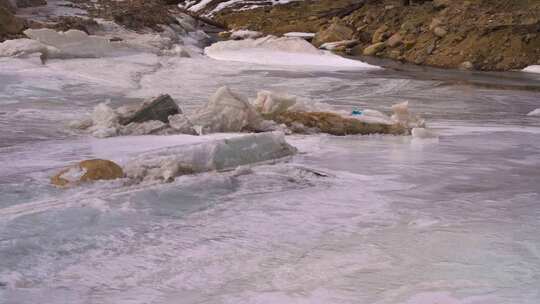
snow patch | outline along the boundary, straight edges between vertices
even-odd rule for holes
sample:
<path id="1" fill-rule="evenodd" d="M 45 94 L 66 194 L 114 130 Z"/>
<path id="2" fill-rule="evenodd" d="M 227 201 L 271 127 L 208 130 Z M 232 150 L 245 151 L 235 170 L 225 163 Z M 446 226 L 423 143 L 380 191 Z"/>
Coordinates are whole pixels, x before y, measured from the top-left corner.
<path id="1" fill-rule="evenodd" d="M 531 65 L 533 66 L 529 66 L 522 70 L 522 71 L 526 72 L 535 73 L 540 73 L 540 65 Z"/>
<path id="2" fill-rule="evenodd" d="M 379 68 L 359 61 L 347 59 L 327 52 L 319 50 L 305 40 L 297 37 L 282 37 L 269 36 L 257 39 L 235 40 L 218 42 L 204 49 L 205 54 L 210 57 L 217 60 L 236 61 L 268 65 L 295 66 L 309 66 L 328 67 L 351 68 L 356 69 Z"/>
<path id="3" fill-rule="evenodd" d="M 527 116 L 540 116 L 540 108 L 536 109 L 527 114 Z"/>

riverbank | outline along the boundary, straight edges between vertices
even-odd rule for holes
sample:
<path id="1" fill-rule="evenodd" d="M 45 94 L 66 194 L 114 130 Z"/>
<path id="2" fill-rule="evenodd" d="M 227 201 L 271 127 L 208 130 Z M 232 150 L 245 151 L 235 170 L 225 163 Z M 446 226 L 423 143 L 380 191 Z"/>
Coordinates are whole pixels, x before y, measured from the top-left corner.
<path id="1" fill-rule="evenodd" d="M 217 12 L 213 18 L 233 29 L 247 29 L 278 35 L 288 32 L 309 32 L 318 33 L 314 41 L 316 45 L 337 40 L 353 40 L 352 47 L 340 49 L 343 53 L 354 56 L 372 56 L 416 64 L 444 68 L 456 68 L 489 71 L 504 71 L 521 69 L 540 62 L 540 2 L 525 0 L 509 0 L 497 1 L 487 0 L 465 1 L 428 1 L 421 4 L 403 6 L 400 1 L 390 0 L 376 1 L 332 0 L 320 1 L 299 1 L 271 7 L 259 7 L 251 9 L 238 10 L 227 8 Z"/>

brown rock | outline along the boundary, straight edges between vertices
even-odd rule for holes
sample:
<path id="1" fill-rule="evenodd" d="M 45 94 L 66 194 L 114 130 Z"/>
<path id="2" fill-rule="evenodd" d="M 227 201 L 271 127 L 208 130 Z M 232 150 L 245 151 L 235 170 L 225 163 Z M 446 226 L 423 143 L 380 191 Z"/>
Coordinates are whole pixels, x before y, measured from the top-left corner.
<path id="1" fill-rule="evenodd" d="M 384 41 L 387 37 L 387 31 L 389 30 L 388 26 L 384 25 L 382 25 L 375 31 L 372 38 L 372 42 L 373 44 L 378 43 Z"/>
<path id="2" fill-rule="evenodd" d="M 25 28 L 25 21 L 14 16 L 12 12 L 7 8 L 0 6 L 0 42 L 6 39 L 16 37 L 22 34 L 22 32 Z"/>
<path id="3" fill-rule="evenodd" d="M 97 159 L 83 161 L 75 165 L 67 167 L 51 178 L 51 184 L 62 187 L 76 185 L 82 183 L 101 180 L 111 180 L 124 177 L 124 173 L 121 167 L 112 161 Z"/>
<path id="4" fill-rule="evenodd" d="M 433 30 L 433 32 L 436 36 L 441 38 L 447 35 L 447 30 L 441 27 L 435 27 Z"/>
<path id="5" fill-rule="evenodd" d="M 363 55 L 370 56 L 371 56 L 375 55 L 386 47 L 386 45 L 384 42 L 381 42 L 370 45 L 363 50 Z"/>
<path id="6" fill-rule="evenodd" d="M 358 134 L 366 135 L 369 134 L 392 134 L 397 135 L 408 134 L 408 129 L 400 125 L 391 125 L 375 123 L 366 123 L 357 119 L 344 117 L 335 113 L 323 112 L 286 112 L 277 116 L 274 120 L 279 123 L 284 124 L 293 129 L 299 131 L 307 129 L 315 129 L 323 133 L 340 136 Z M 303 126 L 306 128 L 298 128 L 298 124 Z"/>
<path id="7" fill-rule="evenodd" d="M 327 29 L 317 32 L 313 40 L 313 45 L 319 46 L 325 43 L 330 42 L 342 41 L 347 40 L 351 40 L 354 33 L 352 29 L 345 25 L 340 22 L 333 22 Z"/>
<path id="8" fill-rule="evenodd" d="M 390 37 L 387 41 L 387 45 L 390 47 L 395 47 L 399 45 L 403 42 L 403 38 L 400 33 L 396 33 Z"/>

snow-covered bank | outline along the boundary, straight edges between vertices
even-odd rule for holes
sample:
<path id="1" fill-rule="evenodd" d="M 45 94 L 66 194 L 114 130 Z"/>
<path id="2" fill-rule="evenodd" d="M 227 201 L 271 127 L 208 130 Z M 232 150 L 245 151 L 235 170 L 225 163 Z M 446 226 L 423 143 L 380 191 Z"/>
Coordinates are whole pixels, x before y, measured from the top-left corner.
<path id="1" fill-rule="evenodd" d="M 523 69 L 522 71 L 532 73 L 540 73 L 540 65 L 531 65 L 533 66 L 529 66 Z"/>
<path id="2" fill-rule="evenodd" d="M 280 37 L 268 36 L 263 38 L 218 42 L 204 49 L 206 55 L 216 60 L 235 61 L 267 65 L 290 66 L 323 67 L 331 68 L 372 69 L 379 68 L 356 60 L 350 60 L 328 52 L 320 51 L 311 44 L 303 39 L 296 37 Z"/>

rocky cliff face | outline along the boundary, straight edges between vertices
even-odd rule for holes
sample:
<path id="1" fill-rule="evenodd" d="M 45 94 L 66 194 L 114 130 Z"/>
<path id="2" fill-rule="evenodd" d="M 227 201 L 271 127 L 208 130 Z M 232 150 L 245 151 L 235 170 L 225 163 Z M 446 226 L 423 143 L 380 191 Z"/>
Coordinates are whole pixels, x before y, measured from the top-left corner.
<path id="1" fill-rule="evenodd" d="M 216 13 L 214 18 L 232 28 L 244 28 L 261 31 L 270 34 L 280 34 L 292 31 L 319 32 L 314 42 L 318 45 L 333 39 L 354 40 L 356 46 L 340 49 L 345 53 L 357 56 L 374 56 L 418 64 L 447 68 L 457 68 L 487 70 L 504 70 L 519 69 L 532 64 L 538 64 L 540 59 L 540 1 L 532 0 L 451 0 L 415 1 L 406 2 L 399 0 L 321 0 L 319 1 L 300 1 L 272 7 L 262 7 L 240 11 L 226 8 Z M 351 33 L 344 37 L 343 33 Z"/>

